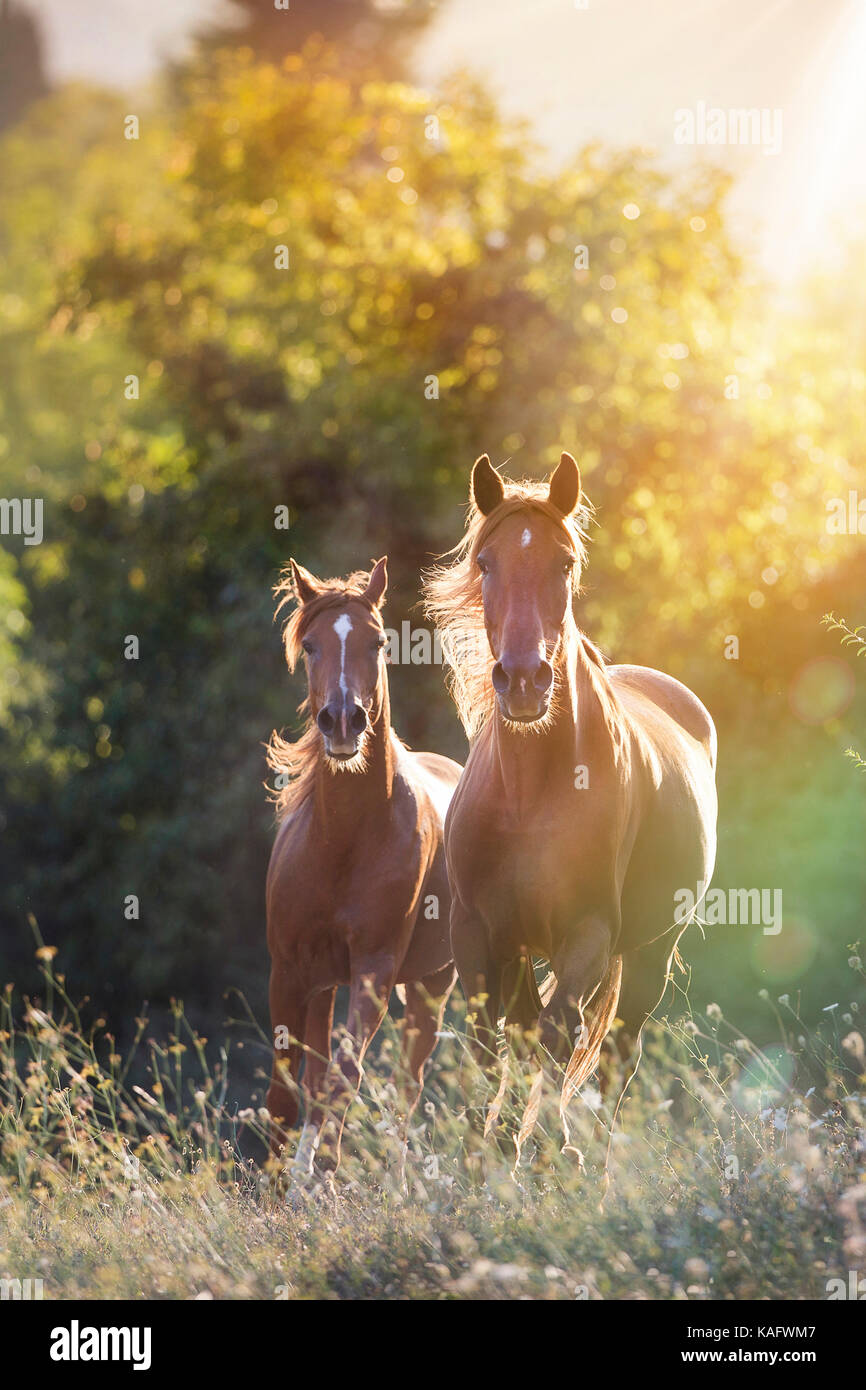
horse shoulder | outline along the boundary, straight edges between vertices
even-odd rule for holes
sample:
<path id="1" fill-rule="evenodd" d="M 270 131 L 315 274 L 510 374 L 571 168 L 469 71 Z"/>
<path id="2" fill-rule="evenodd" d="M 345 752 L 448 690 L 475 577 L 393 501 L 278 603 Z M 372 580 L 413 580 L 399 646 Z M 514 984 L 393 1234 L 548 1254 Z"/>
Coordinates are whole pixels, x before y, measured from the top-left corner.
<path id="1" fill-rule="evenodd" d="M 715 769 L 717 753 L 717 736 L 715 726 L 709 711 L 692 691 L 676 678 L 654 669 L 633 665 L 610 665 L 606 672 L 615 691 L 620 695 L 629 691 L 636 691 L 648 698 L 704 747 L 711 765 Z"/>

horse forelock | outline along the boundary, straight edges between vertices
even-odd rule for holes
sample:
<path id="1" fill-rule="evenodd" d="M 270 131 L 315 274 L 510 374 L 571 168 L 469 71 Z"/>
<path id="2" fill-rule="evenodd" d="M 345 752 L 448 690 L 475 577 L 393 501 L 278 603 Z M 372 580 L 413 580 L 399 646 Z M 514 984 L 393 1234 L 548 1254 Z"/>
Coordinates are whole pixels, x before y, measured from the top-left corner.
<path id="1" fill-rule="evenodd" d="M 555 528 L 563 533 L 575 550 L 581 565 L 586 561 L 586 549 L 585 538 L 578 521 L 572 516 L 565 516 L 549 500 L 545 492 L 535 492 L 541 484 L 517 484 L 519 491 L 509 491 L 503 500 L 492 512 L 485 516 L 478 513 L 470 522 L 469 532 L 477 519 L 477 529 L 472 541 L 470 555 L 473 560 L 502 522 L 510 516 L 523 512 L 539 513 L 552 522 Z"/>
<path id="2" fill-rule="evenodd" d="M 378 617 L 380 611 L 364 594 L 370 579 L 370 572 L 357 571 L 345 578 L 333 578 L 317 581 L 320 590 L 315 597 L 304 603 L 298 602 L 290 572 L 286 571 L 274 589 L 274 595 L 280 599 L 275 612 L 275 619 L 287 604 L 294 602 L 295 606 L 284 625 L 283 632 L 284 650 L 290 670 L 294 669 L 301 652 L 301 643 L 304 635 L 311 625 L 323 612 L 343 605 L 351 601 L 358 601 L 372 614 Z"/>

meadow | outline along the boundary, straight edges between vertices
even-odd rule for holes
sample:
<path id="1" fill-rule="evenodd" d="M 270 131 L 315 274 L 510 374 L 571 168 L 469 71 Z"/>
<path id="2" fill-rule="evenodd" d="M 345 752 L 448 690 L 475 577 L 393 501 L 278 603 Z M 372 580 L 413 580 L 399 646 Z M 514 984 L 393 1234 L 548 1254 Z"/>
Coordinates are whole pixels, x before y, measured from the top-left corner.
<path id="1" fill-rule="evenodd" d="M 246 24 L 215 30 L 134 93 L 87 81 L 39 81 L 15 110 L 0 87 L 0 987 L 0 1279 L 43 1278 L 46 1298 L 828 1299 L 865 1267 L 863 939 L 866 866 L 866 682 L 858 681 L 866 588 L 866 237 L 834 240 L 784 296 L 739 237 L 729 211 L 734 175 L 704 148 L 676 170 L 663 151 L 586 141 L 567 163 L 552 163 L 471 72 L 423 88 L 406 55 L 425 40 L 434 8 L 326 0 L 280 13 L 238 0 Z M 274 828 L 264 749 L 274 729 L 296 738 L 303 678 L 286 672 L 272 592 L 291 555 L 319 575 L 344 574 L 387 552 L 391 579 L 384 621 L 401 639 L 390 671 L 395 729 L 411 745 L 465 760 L 467 749 L 419 603 L 421 574 L 462 535 L 471 461 L 485 450 L 508 477 L 546 478 L 565 448 L 576 455 L 588 499 L 589 557 L 575 618 L 611 660 L 647 664 L 679 677 L 702 698 L 719 728 L 719 851 L 714 883 L 722 894 L 766 893 L 780 924 L 692 926 L 681 947 L 689 968 L 652 1031 L 613 1142 L 609 1187 L 601 1172 L 607 1111 L 594 1083 L 571 1105 L 566 1145 L 552 1087 L 516 1168 L 513 1138 L 527 1098 L 524 1082 L 482 1154 L 476 1141 L 485 1103 L 464 1047 L 464 1004 L 453 1002 L 403 1154 L 397 1009 L 374 1046 L 337 1177 L 288 1194 L 266 1159 L 267 977 L 263 888 Z"/>
<path id="2" fill-rule="evenodd" d="M 777 1042 L 758 1049 L 712 1002 L 653 1026 L 613 1144 L 609 1185 L 602 1176 L 606 1106 L 592 1085 L 570 1107 L 567 1146 L 553 1094 L 546 1094 L 535 1130 L 516 1167 L 513 1139 L 528 1094 L 521 1080 L 488 1142 L 479 1144 L 478 1126 L 483 1098 L 464 1045 L 459 1007 L 449 1017 L 404 1147 L 400 1105 L 400 1023 L 392 1019 L 351 1112 L 340 1172 L 288 1189 L 265 1150 L 266 1111 L 226 1102 L 233 1043 L 219 1045 L 217 1065 L 176 1004 L 173 1032 L 160 1042 L 141 1018 L 134 1052 L 121 1057 L 103 1027 L 85 1031 L 47 948 L 41 948 L 46 987 L 40 1006 L 5 992 L 0 1032 L 0 1278 L 43 1278 L 44 1297 L 58 1299 L 332 1299 L 749 1300 L 846 1298 L 866 1245 L 862 1008 L 866 975 L 856 955 L 848 961 L 849 997 L 828 1006 L 818 1027 L 808 1028 L 786 998 L 760 1001 L 773 1020 Z"/>

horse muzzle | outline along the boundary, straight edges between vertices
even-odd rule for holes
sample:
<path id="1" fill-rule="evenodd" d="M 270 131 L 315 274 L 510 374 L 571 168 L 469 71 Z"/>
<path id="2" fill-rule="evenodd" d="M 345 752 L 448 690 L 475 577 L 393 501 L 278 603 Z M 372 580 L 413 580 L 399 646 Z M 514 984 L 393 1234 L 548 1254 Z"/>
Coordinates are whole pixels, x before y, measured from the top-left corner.
<path id="1" fill-rule="evenodd" d="M 491 678 L 503 716 L 513 723 L 533 723 L 545 717 L 548 712 L 553 685 L 553 668 L 547 660 L 537 658 L 531 663 L 523 664 L 511 663 L 507 658 L 503 658 L 493 666 Z"/>
<path id="2" fill-rule="evenodd" d="M 316 717 L 316 723 L 322 735 L 327 756 L 335 761 L 349 761 L 356 757 L 360 749 L 362 740 L 369 727 L 368 713 L 358 701 L 343 702 L 334 700 L 322 707 Z"/>

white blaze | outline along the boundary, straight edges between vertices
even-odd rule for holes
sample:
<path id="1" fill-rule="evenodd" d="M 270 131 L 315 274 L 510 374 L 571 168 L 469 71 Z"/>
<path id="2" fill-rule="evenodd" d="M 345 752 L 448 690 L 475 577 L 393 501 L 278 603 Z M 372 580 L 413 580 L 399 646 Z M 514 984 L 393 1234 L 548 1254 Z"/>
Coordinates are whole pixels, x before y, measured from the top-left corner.
<path id="1" fill-rule="evenodd" d="M 523 530 L 521 537 L 521 547 L 525 548 L 531 543 L 532 537 L 530 529 L 528 527 Z"/>
<path id="2" fill-rule="evenodd" d="M 346 650 L 346 642 L 348 634 L 352 629 L 352 623 L 348 614 L 343 613 L 334 622 L 334 631 L 340 640 L 341 648 L 340 687 L 344 700 L 347 693 L 345 674 Z"/>

